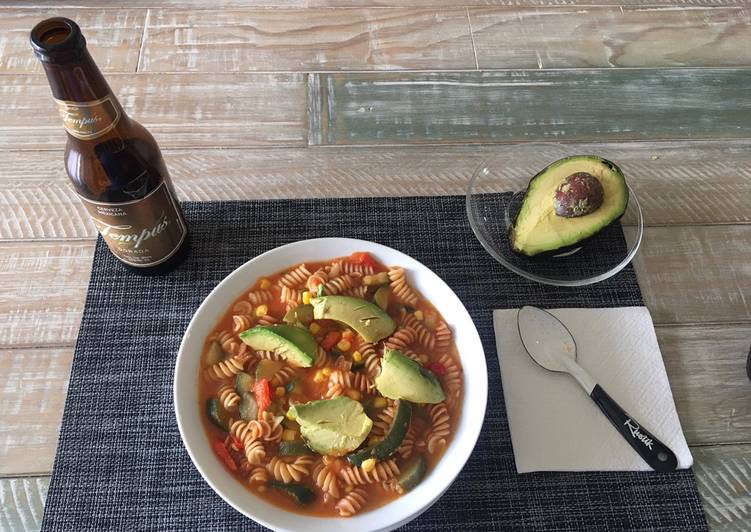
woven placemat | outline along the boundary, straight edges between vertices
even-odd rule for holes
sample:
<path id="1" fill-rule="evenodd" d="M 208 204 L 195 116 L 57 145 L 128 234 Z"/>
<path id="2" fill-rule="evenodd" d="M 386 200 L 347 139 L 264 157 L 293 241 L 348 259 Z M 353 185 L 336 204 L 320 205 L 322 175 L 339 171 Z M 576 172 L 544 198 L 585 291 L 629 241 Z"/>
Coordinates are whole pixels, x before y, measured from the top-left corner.
<path id="1" fill-rule="evenodd" d="M 76 531 L 127 530 L 258 530 L 262 528 L 224 503 L 199 476 L 181 442 L 172 405 L 172 383 L 176 354 L 183 333 L 198 305 L 223 277 L 252 257 L 284 243 L 312 237 L 341 236 L 369 239 L 398 249 L 423 262 L 449 283 L 468 308 L 483 340 L 489 373 L 489 394 L 486 419 L 478 444 L 461 475 L 439 502 L 403 530 L 421 531 L 522 530 L 707 530 L 691 470 L 672 473 L 542 473 L 518 475 L 515 471 L 492 327 L 492 309 L 532 304 L 547 307 L 602 307 L 642 305 L 641 293 L 631 266 L 610 280 L 592 286 L 574 289 L 554 288 L 533 283 L 504 270 L 481 248 L 467 224 L 463 197 L 416 197 L 205 203 L 188 203 L 183 206 L 192 234 L 192 253 L 178 269 L 163 277 L 138 277 L 119 264 L 99 239 L 73 366 L 59 443 L 42 530 Z"/>

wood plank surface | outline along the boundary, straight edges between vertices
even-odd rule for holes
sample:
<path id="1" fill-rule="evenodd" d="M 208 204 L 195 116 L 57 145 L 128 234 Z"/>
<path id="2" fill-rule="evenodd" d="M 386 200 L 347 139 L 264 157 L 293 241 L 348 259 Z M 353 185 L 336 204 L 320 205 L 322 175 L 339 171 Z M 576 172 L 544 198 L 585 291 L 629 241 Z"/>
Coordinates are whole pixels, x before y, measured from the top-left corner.
<path id="1" fill-rule="evenodd" d="M 722 445 L 718 446 L 691 448 L 695 460 L 694 472 L 706 517 L 711 530 L 727 532 L 748 532 L 751 519 L 751 445 Z"/>
<path id="2" fill-rule="evenodd" d="M 634 261 L 646 305 L 651 310 L 654 321 L 658 323 L 743 322 L 751 319 L 751 298 L 747 299 L 751 291 L 751 226 L 736 226 L 653 227 L 645 230 L 642 246 Z"/>
<path id="3" fill-rule="evenodd" d="M 687 226 L 651 227 L 646 229 L 642 247 L 634 263 L 645 300 L 657 324 L 734 322 L 745 323 L 751 322 L 751 312 L 745 298 L 751 286 L 751 225 L 721 225 L 717 226 Z M 0 338 L 0 347 L 64 346 L 73 345 L 83 307 L 94 240 L 57 242 L 14 242 L 0 244 Z"/>
<path id="4" fill-rule="evenodd" d="M 12 478 L 0 478 L 0 530 L 11 532 L 35 532 L 41 529 L 41 525 L 44 505 L 49 487 L 50 477 L 42 477 Z"/>
<path id="5" fill-rule="evenodd" d="M 29 41 L 29 34 L 32 28 L 43 19 L 56 16 L 63 16 L 74 19 L 83 30 L 89 50 L 100 69 L 106 72 L 135 72 L 138 63 L 139 49 L 143 33 L 146 10 L 117 9 L 21 9 L 3 9 L 0 18 L 0 74 L 42 72 L 41 64 L 32 52 Z"/>
<path id="6" fill-rule="evenodd" d="M 607 141 L 642 139 L 739 138 L 751 136 L 751 99 L 747 98 L 751 70 L 741 69 L 565 69 L 561 70 L 521 70 L 438 73 L 357 73 L 311 74 L 309 101 L 310 144 L 373 144 L 552 140 Z"/>
<path id="7" fill-rule="evenodd" d="M 710 326 L 688 327 L 658 326 L 656 330 L 678 411 L 687 440 L 691 445 L 724 442 L 751 442 L 751 404 L 748 400 L 748 383 L 744 375 L 745 354 L 751 334 L 751 325 L 722 327 Z M 49 349 L 17 349 L 0 351 L 0 369 L 6 377 L 6 385 L 0 391 L 0 475 L 40 474 L 51 470 L 73 353 L 73 347 Z"/>
<path id="8" fill-rule="evenodd" d="M 17 349 L 0 351 L 0 366 L 4 380 L 0 395 L 0 401 L 2 421 L 0 425 L 0 475 L 32 474 L 49 473 L 52 469 L 73 356 L 72 347 L 52 349 Z"/>
<path id="9" fill-rule="evenodd" d="M 211 8 L 236 8 L 257 7 L 280 8 L 299 7 L 403 7 L 406 3 L 413 7 L 430 7 L 443 8 L 493 6 L 528 7 L 552 7 L 616 5 L 631 6 L 673 6 L 687 8 L 699 6 L 714 7 L 747 5 L 747 0 L 411 0 L 407 2 L 403 0 L 214 0 L 211 4 Z M 205 0 L 109 0 L 110 7 L 186 8 L 200 10 L 209 9 Z M 101 0 L 34 0 L 34 6 L 96 7 L 101 5 Z M 29 7 L 23 0 L 0 0 L 0 7 Z"/>
<path id="10" fill-rule="evenodd" d="M 409 196 L 421 194 L 463 194 L 474 169 L 488 158 L 499 157 L 505 174 L 497 176 L 488 191 L 523 190 L 530 176 L 560 156 L 561 145 L 530 144 L 475 146 L 333 147 L 325 149 L 166 149 L 164 155 L 181 199 L 198 201 L 308 197 L 313 189 L 317 197 L 366 196 Z M 678 141 L 564 145 L 562 149 L 602 155 L 618 163 L 626 174 L 640 201 L 648 225 L 751 223 L 751 167 L 748 155 L 751 151 L 751 140 L 730 141 Z M 40 152 L 0 151 L 0 201 L 4 215 L 0 221 L 0 240 L 25 239 L 77 239 L 95 237 L 95 229 L 68 182 L 63 166 L 63 154 L 61 150 Z"/>
<path id="11" fill-rule="evenodd" d="M 474 69 L 476 65 L 466 10 L 402 9 L 309 9 L 301 10 L 279 9 L 230 9 L 212 13 L 211 18 L 201 11 L 152 10 L 149 14 L 139 70 L 149 71 L 214 72 L 323 70 Z"/>
<path id="12" fill-rule="evenodd" d="M 217 74 L 109 74 L 106 78 L 128 114 L 148 128 L 162 147 L 282 145 L 301 146 L 305 144 L 307 127 L 305 106 L 306 92 L 305 74 Z M 4 116 L 0 128 L 0 150 L 15 149 L 58 149 L 65 144 L 65 135 L 46 79 L 40 75 L 4 76 L 0 89 L 0 115 Z"/>
<path id="13" fill-rule="evenodd" d="M 524 9 L 506 8 L 473 9 L 469 11 L 479 67 L 484 69 L 503 68 L 630 67 L 721 66 L 751 66 L 751 48 L 743 43 L 751 42 L 751 11 L 743 8 L 715 8 L 693 9 L 614 7 Z"/>
<path id="14" fill-rule="evenodd" d="M 71 346 L 77 337 L 91 266 L 95 241 L 0 243 L 0 318 L 0 347 Z"/>

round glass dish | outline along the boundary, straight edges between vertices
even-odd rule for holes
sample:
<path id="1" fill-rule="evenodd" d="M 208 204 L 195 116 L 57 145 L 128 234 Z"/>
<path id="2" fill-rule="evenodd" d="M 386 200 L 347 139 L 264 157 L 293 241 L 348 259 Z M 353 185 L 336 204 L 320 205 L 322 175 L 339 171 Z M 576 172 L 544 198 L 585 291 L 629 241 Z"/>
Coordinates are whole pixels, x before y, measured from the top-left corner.
<path id="1" fill-rule="evenodd" d="M 466 197 L 467 214 L 473 231 L 485 250 L 506 268 L 526 278 L 540 283 L 557 286 L 584 286 L 608 279 L 623 269 L 637 253 L 643 234 L 643 215 L 636 195 L 630 186 L 628 205 L 623 217 L 580 245 L 560 254 L 540 256 L 530 258 L 516 253 L 511 248 L 509 230 L 521 206 L 529 180 L 541 170 L 556 160 L 572 155 L 588 154 L 587 150 L 574 151 L 555 144 L 532 143 L 521 145 L 500 147 L 499 153 L 482 163 L 475 171 L 468 185 Z M 598 150 L 597 155 L 611 160 L 607 154 Z M 628 181 L 628 168 L 622 168 Z"/>

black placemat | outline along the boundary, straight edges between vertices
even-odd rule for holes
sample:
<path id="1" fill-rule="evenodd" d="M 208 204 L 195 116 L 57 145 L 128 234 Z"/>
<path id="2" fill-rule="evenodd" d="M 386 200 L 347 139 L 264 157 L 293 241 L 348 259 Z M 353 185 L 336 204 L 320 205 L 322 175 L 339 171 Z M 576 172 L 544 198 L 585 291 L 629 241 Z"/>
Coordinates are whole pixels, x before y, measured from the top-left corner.
<path id="1" fill-rule="evenodd" d="M 406 252 L 427 265 L 448 282 L 469 309 L 483 341 L 489 370 L 488 412 L 478 444 L 459 478 L 435 506 L 403 529 L 415 531 L 518 530 L 707 530 L 692 473 L 554 473 L 516 474 L 496 355 L 491 310 L 533 304 L 545 307 L 605 307 L 643 304 L 633 269 L 629 267 L 612 279 L 593 286 L 574 289 L 541 286 L 512 274 L 493 261 L 479 245 L 467 224 L 463 197 L 379 198 L 207 203 L 190 203 L 183 205 L 192 234 L 191 256 L 175 271 L 163 277 L 138 278 L 118 263 L 99 239 L 71 375 L 60 439 L 42 530 L 78 531 L 99 530 L 256 530 L 260 527 L 224 503 L 198 475 L 181 443 L 172 405 L 172 381 L 176 354 L 183 333 L 200 302 L 221 279 L 253 256 L 282 244 L 310 237 L 347 236 L 376 241 Z"/>

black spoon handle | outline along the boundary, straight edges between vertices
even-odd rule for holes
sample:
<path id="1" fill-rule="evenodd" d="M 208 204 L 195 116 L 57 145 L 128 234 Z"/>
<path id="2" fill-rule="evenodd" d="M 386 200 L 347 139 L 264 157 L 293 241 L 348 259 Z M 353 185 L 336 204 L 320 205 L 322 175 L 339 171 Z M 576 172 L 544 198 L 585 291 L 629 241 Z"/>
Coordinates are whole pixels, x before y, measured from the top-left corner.
<path id="1" fill-rule="evenodd" d="M 597 384 L 589 395 L 614 426 L 632 447 L 655 471 L 664 472 L 674 471 L 677 466 L 677 459 L 674 453 L 654 436 L 643 428 L 626 412 Z"/>

